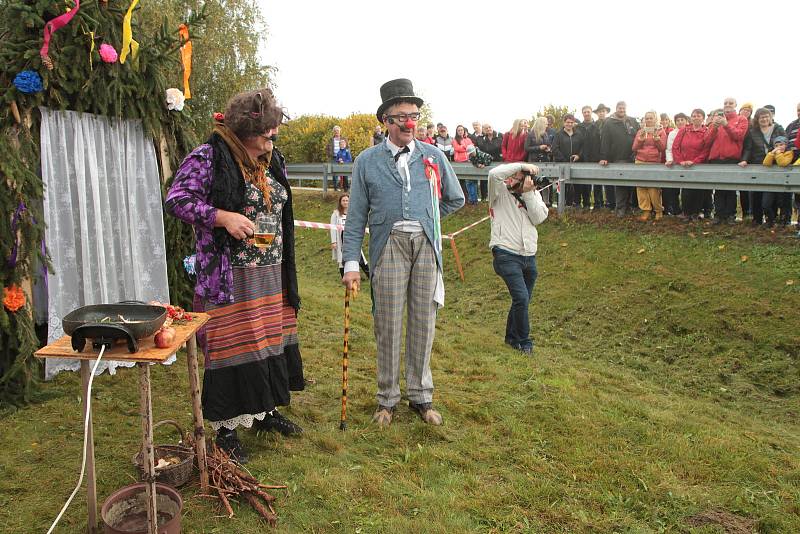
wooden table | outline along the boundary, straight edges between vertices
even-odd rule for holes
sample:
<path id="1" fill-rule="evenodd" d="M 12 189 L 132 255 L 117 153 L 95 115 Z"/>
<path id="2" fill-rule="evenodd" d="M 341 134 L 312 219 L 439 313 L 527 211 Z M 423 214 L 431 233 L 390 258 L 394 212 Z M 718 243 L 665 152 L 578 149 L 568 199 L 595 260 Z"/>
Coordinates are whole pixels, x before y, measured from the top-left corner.
<path id="1" fill-rule="evenodd" d="M 199 467 L 202 493 L 207 493 L 208 481 L 203 415 L 201 405 L 196 333 L 210 318 L 209 314 L 191 312 L 192 320 L 184 325 L 174 325 L 176 335 L 174 343 L 168 348 L 156 348 L 152 336 L 138 341 L 139 351 L 131 354 L 124 342 L 104 351 L 103 360 L 135 362 L 139 368 L 140 382 L 140 410 L 142 421 L 142 456 L 144 464 L 148 509 L 148 533 L 157 534 L 156 492 L 153 438 L 152 403 L 150 380 L 150 364 L 164 362 L 186 343 L 190 392 L 194 423 L 194 435 L 197 462 Z M 83 352 L 75 352 L 71 345 L 71 336 L 65 336 L 35 352 L 35 356 L 42 358 L 64 358 L 80 360 L 81 367 L 83 418 L 89 417 L 87 440 L 87 467 L 88 533 L 98 532 L 96 482 L 92 419 L 87 403 L 89 397 L 88 386 L 92 367 L 91 362 L 97 359 L 100 350 L 94 350 L 88 340 Z"/>

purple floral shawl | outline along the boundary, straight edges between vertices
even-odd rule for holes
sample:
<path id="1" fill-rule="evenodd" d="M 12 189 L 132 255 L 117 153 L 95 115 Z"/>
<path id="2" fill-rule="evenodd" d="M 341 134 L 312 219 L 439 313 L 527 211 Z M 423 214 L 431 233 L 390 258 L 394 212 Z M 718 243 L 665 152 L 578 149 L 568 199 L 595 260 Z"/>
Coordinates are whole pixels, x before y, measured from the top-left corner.
<path id="1" fill-rule="evenodd" d="M 199 298 L 218 304 L 233 302 L 233 273 L 230 260 L 230 250 L 227 244 L 220 249 L 214 242 L 213 233 L 216 216 L 216 208 L 210 204 L 213 175 L 213 158 L 212 147 L 208 144 L 202 144 L 186 156 L 176 173 L 175 178 L 166 198 L 166 208 L 168 213 L 194 226 L 196 237 L 196 266 L 197 280 L 195 292 Z"/>

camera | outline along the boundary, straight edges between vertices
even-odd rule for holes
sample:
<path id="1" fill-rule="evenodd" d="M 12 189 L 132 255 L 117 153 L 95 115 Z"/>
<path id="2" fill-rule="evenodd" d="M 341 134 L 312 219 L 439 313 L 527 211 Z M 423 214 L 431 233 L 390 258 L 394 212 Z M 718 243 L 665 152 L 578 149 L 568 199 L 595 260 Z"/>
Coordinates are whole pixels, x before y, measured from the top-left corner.
<path id="1" fill-rule="evenodd" d="M 541 189 L 550 185 L 550 180 L 546 177 L 530 173 L 529 171 L 523 171 L 523 183 L 525 177 L 531 177 L 537 189 Z"/>
<path id="2" fill-rule="evenodd" d="M 538 189 L 546 187 L 550 185 L 550 181 L 545 177 L 534 174 L 526 170 L 521 170 L 522 178 L 518 180 L 507 180 L 506 183 L 507 189 L 512 193 L 517 194 L 521 194 L 523 193 L 522 189 L 526 178 L 530 177 Z"/>

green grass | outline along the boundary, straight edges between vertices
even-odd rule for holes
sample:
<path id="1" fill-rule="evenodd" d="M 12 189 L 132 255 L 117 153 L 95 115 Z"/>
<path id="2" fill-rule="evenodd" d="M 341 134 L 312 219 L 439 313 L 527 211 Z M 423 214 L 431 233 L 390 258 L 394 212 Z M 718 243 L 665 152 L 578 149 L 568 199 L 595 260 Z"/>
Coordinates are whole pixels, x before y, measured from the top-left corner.
<path id="1" fill-rule="evenodd" d="M 555 218 L 540 226 L 539 275 L 531 308 L 535 355 L 528 358 L 502 345 L 508 297 L 504 284 L 493 272 L 487 243 L 489 222 L 461 235 L 457 240 L 467 279 L 459 281 L 449 249 L 445 254 L 447 302 L 438 319 L 432 366 L 436 388 L 435 401 L 446 421 L 442 428 L 427 427 L 401 405 L 391 427 L 381 432 L 369 423 L 374 406 L 374 343 L 368 290 L 353 303 L 348 431 L 339 431 L 343 291 L 330 255 L 327 232 L 297 229 L 297 252 L 303 305 L 299 327 L 306 375 L 317 380 L 284 411 L 307 430 L 300 439 L 242 433 L 251 453 L 250 470 L 264 481 L 288 484 L 289 491 L 277 491 L 278 532 L 626 532 L 725 533 L 720 525 L 691 526 L 690 517 L 710 511 L 723 511 L 753 522 L 762 533 L 800 533 L 800 318 L 800 246 L 788 235 L 666 223 L 656 226 L 623 222 L 602 214 Z M 45 532 L 74 485 L 79 469 L 81 438 L 78 376 L 67 373 L 46 385 L 33 406 L 0 415 L 0 532 Z M 123 369 L 115 376 L 96 379 L 93 399 L 100 499 L 133 478 L 132 460 L 139 434 L 137 372 Z M 235 506 L 236 518 L 228 520 L 214 502 L 196 496 L 196 487 L 184 490 L 184 532 L 261 532 L 268 529 L 247 505 Z M 175 418 L 187 425 L 191 422 L 183 356 L 174 366 L 153 368 L 155 419 Z M 327 222 L 335 201 L 304 192 L 297 196 L 297 218 Z M 84 532 L 85 496 L 77 498 L 56 532 Z M 466 208 L 444 222 L 450 232 L 483 216 L 484 207 Z M 170 431 L 159 429 L 156 441 L 171 442 Z"/>

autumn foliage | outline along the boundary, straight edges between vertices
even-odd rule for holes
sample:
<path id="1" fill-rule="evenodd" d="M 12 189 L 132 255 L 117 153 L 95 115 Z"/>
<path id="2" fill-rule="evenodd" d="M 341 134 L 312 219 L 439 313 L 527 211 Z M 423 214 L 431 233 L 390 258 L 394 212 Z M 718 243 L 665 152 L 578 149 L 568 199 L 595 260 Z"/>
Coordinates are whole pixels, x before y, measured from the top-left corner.
<path id="1" fill-rule="evenodd" d="M 290 163 L 328 162 L 326 147 L 332 135 L 333 126 L 338 125 L 342 128 L 342 134 L 348 141 L 348 145 L 354 157 L 367 148 L 371 146 L 374 129 L 378 124 L 374 114 L 353 114 L 345 118 L 340 118 L 321 115 L 305 115 L 297 117 L 281 128 L 280 133 L 280 138 L 277 145 Z"/>

